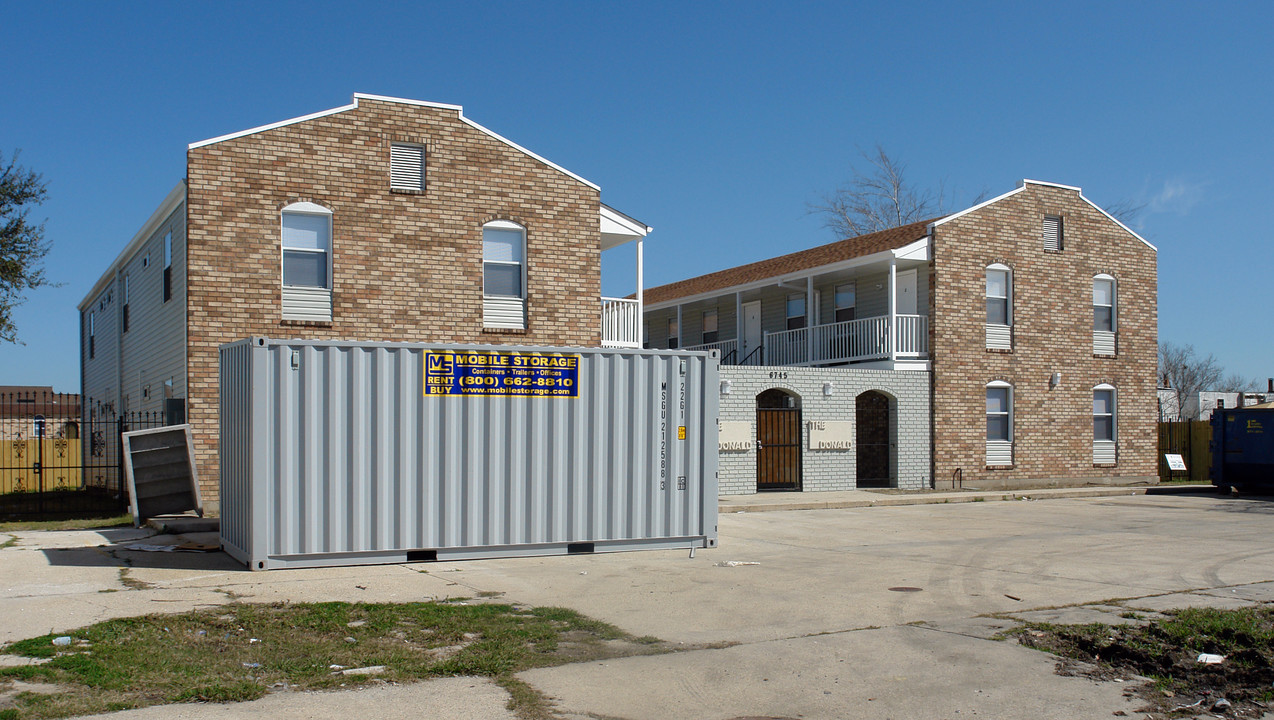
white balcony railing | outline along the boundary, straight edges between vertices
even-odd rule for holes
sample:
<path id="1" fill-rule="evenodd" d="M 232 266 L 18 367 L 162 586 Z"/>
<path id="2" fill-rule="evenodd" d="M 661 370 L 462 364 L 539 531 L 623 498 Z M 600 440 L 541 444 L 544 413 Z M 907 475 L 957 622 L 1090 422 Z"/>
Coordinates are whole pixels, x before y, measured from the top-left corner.
<path id="1" fill-rule="evenodd" d="M 686 347 L 685 350 L 702 351 L 710 350 L 714 349 L 719 350 L 719 357 L 724 364 L 738 364 L 740 359 L 736 357 L 737 340 L 732 339 Z"/>
<path id="2" fill-rule="evenodd" d="M 640 348 L 642 339 L 641 312 L 641 304 L 635 299 L 601 297 L 602 307 L 602 345 L 608 347 L 623 347 Z"/>
<path id="3" fill-rule="evenodd" d="M 885 359 L 891 356 L 889 340 L 889 317 L 879 316 L 764 334 L 764 365 L 805 365 L 863 361 Z M 898 315 L 897 320 L 897 357 L 910 358 L 926 357 L 928 349 L 928 317 L 921 315 Z"/>

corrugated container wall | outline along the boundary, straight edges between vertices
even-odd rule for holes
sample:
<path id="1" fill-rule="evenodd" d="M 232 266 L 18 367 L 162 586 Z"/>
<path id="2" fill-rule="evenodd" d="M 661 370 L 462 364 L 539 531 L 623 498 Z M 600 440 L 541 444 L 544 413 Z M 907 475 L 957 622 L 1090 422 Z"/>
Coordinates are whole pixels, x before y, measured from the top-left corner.
<path id="1" fill-rule="evenodd" d="M 220 347 L 221 540 L 226 551 L 253 569 L 339 565 L 664 548 L 715 547 L 717 535 L 718 362 L 715 353 L 597 349 L 291 341 L 251 338 Z M 542 388 L 559 396 L 528 396 Z M 564 370 L 536 369 L 552 363 Z"/>

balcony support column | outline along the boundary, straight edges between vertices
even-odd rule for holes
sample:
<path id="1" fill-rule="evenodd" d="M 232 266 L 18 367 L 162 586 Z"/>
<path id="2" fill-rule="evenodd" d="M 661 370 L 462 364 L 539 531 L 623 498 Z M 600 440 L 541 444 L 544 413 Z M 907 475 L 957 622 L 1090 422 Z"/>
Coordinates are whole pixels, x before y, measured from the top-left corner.
<path id="1" fill-rule="evenodd" d="M 635 298 L 637 302 L 637 336 L 636 340 L 638 347 L 643 347 L 645 336 L 645 325 L 643 295 L 644 271 L 643 242 L 645 236 L 639 236 L 636 241 L 636 283 Z"/>
<path id="2" fill-rule="evenodd" d="M 809 275 L 806 280 L 805 320 L 806 350 L 806 361 L 811 364 L 815 361 L 814 351 L 814 312 L 813 303 L 814 301 L 813 276 Z"/>
<path id="3" fill-rule="evenodd" d="M 888 293 L 888 308 L 889 314 L 887 334 L 887 338 L 890 361 L 896 365 L 897 359 L 897 314 L 896 293 L 897 259 L 891 255 L 889 270 Z"/>

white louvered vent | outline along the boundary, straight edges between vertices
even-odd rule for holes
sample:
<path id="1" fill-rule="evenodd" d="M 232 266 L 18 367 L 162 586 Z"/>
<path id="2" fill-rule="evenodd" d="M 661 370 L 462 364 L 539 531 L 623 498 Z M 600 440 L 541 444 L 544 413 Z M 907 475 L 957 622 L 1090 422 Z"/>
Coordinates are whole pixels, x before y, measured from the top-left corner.
<path id="1" fill-rule="evenodd" d="M 391 148 L 391 189 L 421 191 L 425 188 L 424 178 L 425 162 L 425 147 L 417 145 L 393 144 Z"/>
<path id="2" fill-rule="evenodd" d="M 1059 252 L 1063 249 L 1062 220 L 1061 216 L 1044 216 L 1043 231 L 1044 248 L 1046 251 Z"/>

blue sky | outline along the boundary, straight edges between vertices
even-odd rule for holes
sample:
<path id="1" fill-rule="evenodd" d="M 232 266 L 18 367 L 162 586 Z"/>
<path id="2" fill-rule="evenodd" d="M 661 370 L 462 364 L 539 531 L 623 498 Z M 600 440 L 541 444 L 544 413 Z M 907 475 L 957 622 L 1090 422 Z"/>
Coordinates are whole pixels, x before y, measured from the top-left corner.
<path id="1" fill-rule="evenodd" d="M 79 389 L 77 303 L 180 178 L 189 143 L 346 104 L 354 91 L 459 104 L 472 119 L 602 186 L 602 200 L 656 228 L 647 243 L 647 286 L 833 241 L 806 205 L 849 178 L 859 149 L 882 144 L 920 188 L 944 184 L 962 203 L 983 190 L 997 196 L 1027 178 L 1077 185 L 1099 206 L 1127 199 L 1147 205 L 1134 227 L 1159 249 L 1159 336 L 1215 354 L 1228 371 L 1262 379 L 1274 375 L 1269 317 L 1274 301 L 1264 215 L 1274 189 L 1272 3 L 848 3 L 844 2 L 550 3 L 9 3 L 0 12 L 6 32 L 6 70 L 0 77 L 0 151 L 45 174 L 50 198 L 34 215 L 48 218 L 48 276 L 63 285 L 34 292 L 16 314 L 22 346 L 0 346 L 0 384 L 50 384 L 63 391 Z M 633 280 L 621 256 L 604 262 L 604 292 L 629 293 Z"/>

